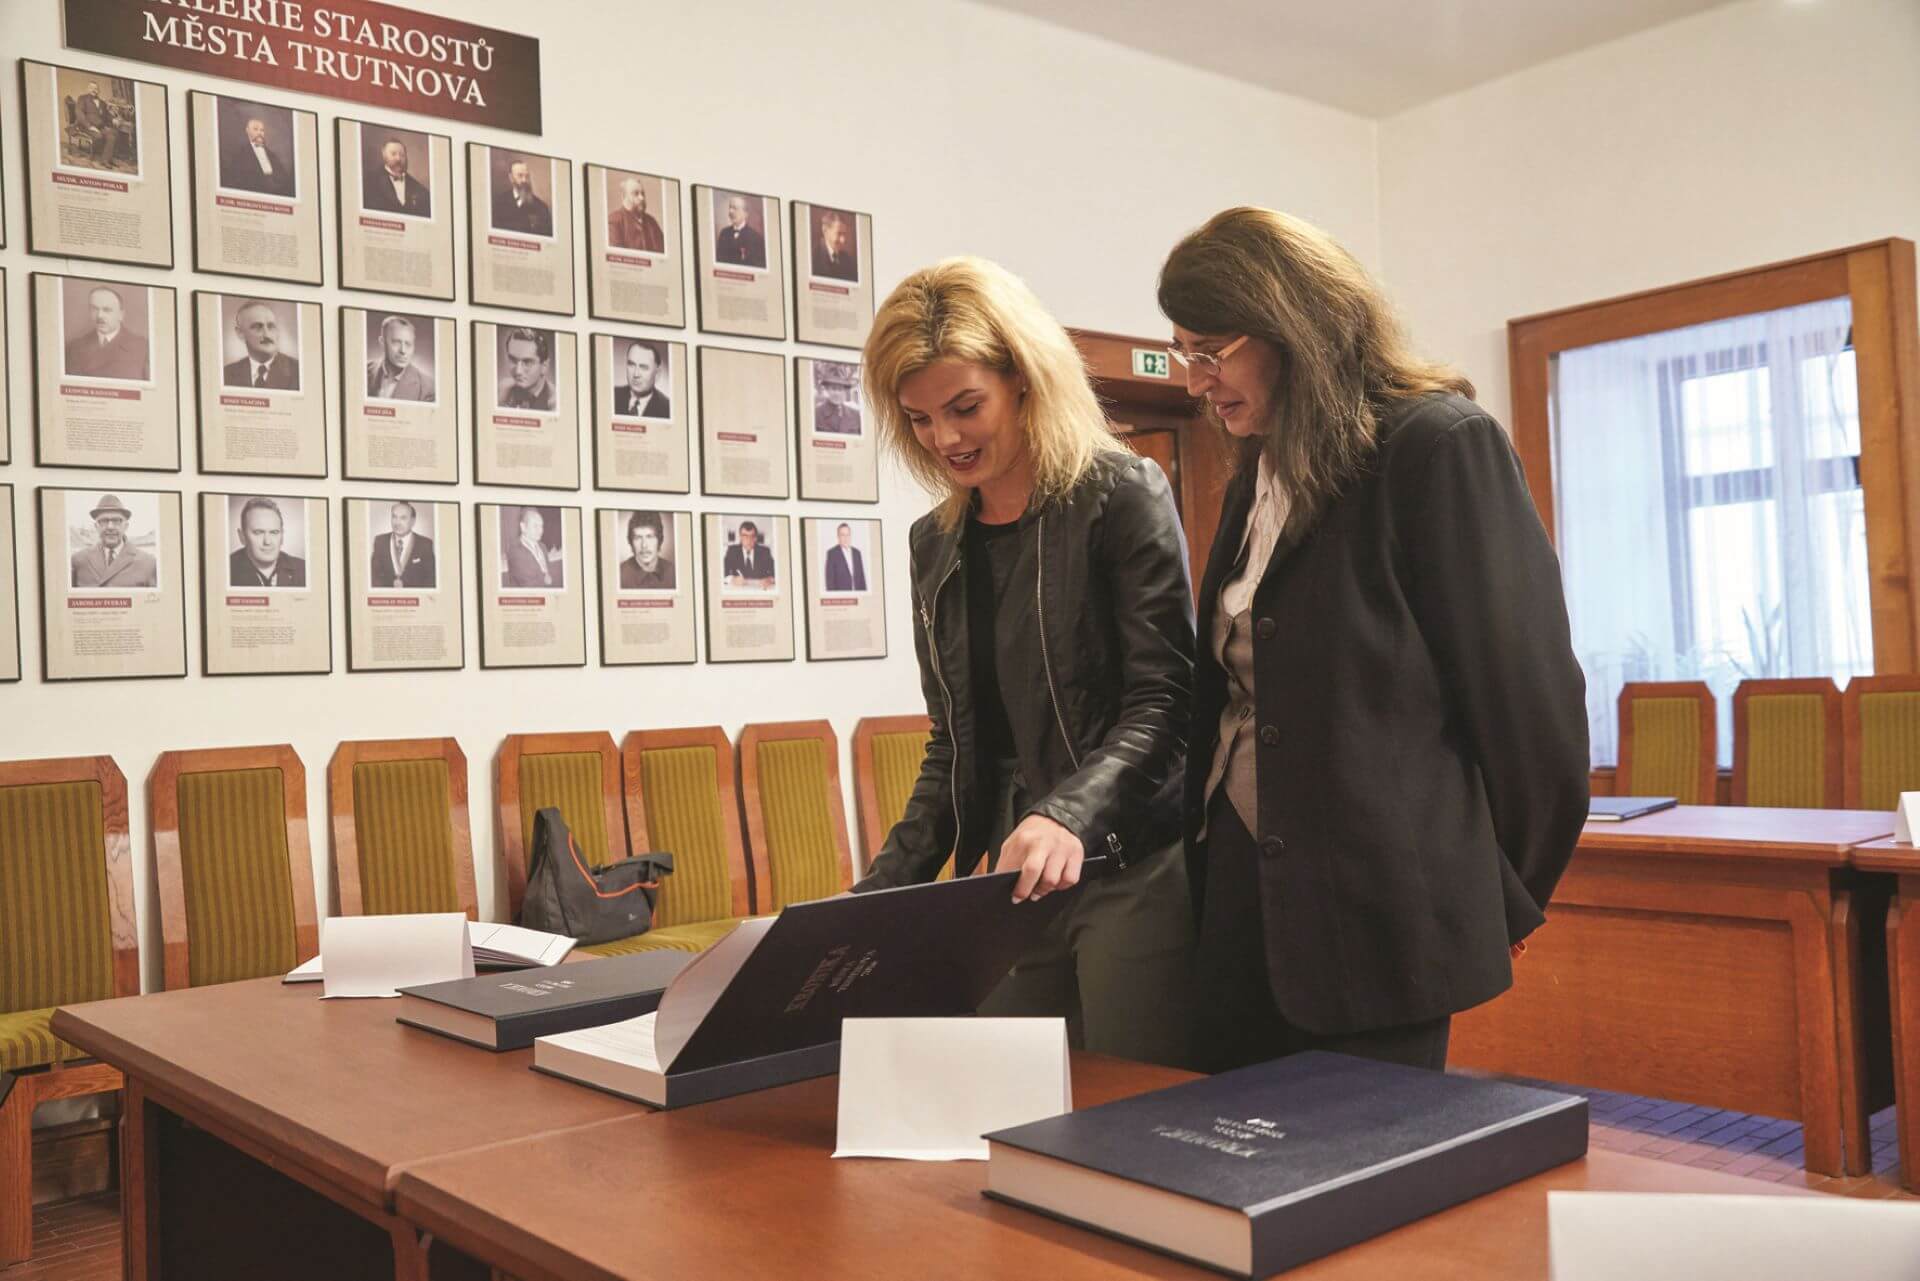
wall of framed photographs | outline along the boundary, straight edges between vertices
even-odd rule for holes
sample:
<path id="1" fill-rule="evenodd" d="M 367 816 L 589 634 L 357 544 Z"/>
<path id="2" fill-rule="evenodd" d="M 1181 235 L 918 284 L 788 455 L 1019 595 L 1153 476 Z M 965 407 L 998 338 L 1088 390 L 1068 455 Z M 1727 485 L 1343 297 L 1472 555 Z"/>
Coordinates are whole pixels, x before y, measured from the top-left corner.
<path id="1" fill-rule="evenodd" d="M 871 7 L 831 4 L 808 23 L 768 0 L 728 7 L 652 6 L 637 44 L 628 5 L 578 0 L 542 20 L 546 133 L 522 135 L 67 51 L 55 0 L 15 0 L 1 20 L 10 57 L 0 72 L 0 411 L 0 757 L 113 752 L 132 781 L 137 831 L 152 757 L 171 747 L 291 741 L 309 766 L 309 813 L 325 813 L 325 763 L 339 740 L 453 734 L 467 747 L 477 796 L 490 797 L 486 763 L 505 732 L 831 718 L 845 742 L 859 717 L 920 710 L 907 534 L 926 497 L 877 451 L 857 385 L 858 348 L 873 308 L 905 271 L 957 251 L 990 255 L 1023 274 L 1068 324 L 1158 333 L 1150 282 L 1166 245 L 1208 211 L 1246 198 L 1302 210 L 1370 257 L 1377 240 L 1370 124 L 959 0 L 930 2 L 911 25 L 875 21 Z M 531 11 L 503 0 L 416 0 L 414 7 L 528 31 Z M 1140 120 L 1234 120 L 1235 129 L 1127 131 L 1111 114 L 1116 85 Z M 473 825 L 483 911 L 503 909 L 488 823 Z M 927 61 L 929 48 L 990 51 L 965 73 Z M 1062 145 L 1031 141 L 1036 119 L 1062 130 Z"/>

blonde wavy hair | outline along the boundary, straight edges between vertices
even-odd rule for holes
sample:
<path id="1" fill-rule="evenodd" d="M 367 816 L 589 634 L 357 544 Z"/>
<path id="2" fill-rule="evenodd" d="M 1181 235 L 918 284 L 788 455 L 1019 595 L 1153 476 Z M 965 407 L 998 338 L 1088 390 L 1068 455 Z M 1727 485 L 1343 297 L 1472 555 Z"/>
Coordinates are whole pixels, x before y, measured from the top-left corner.
<path id="1" fill-rule="evenodd" d="M 1295 535 L 1310 526 L 1331 499 L 1372 461 L 1382 412 L 1399 401 L 1437 393 L 1473 396 L 1473 386 L 1459 370 L 1414 354 L 1384 294 L 1350 253 L 1317 226 L 1284 213 L 1257 207 L 1235 207 L 1219 213 L 1174 246 L 1161 271 L 1158 286 L 1159 307 L 1171 322 L 1200 334 L 1250 334 L 1274 344 L 1281 358 L 1271 417 L 1260 436 L 1238 447 L 1242 466 L 1264 453 L 1289 501 L 1288 534 Z"/>
<path id="2" fill-rule="evenodd" d="M 965 516 L 972 489 L 956 485 L 942 463 L 920 444 L 897 396 L 901 383 L 916 373 L 941 360 L 969 361 L 1025 381 L 1020 423 L 1033 473 L 1035 500 L 1059 499 L 1086 475 L 1099 453 L 1126 450 L 1109 425 L 1090 384 L 1083 359 L 1069 335 L 1022 280 L 993 262 L 973 257 L 953 257 L 913 273 L 897 286 L 878 310 L 863 355 L 863 384 L 884 444 L 936 498 L 941 527 L 952 529 Z"/>

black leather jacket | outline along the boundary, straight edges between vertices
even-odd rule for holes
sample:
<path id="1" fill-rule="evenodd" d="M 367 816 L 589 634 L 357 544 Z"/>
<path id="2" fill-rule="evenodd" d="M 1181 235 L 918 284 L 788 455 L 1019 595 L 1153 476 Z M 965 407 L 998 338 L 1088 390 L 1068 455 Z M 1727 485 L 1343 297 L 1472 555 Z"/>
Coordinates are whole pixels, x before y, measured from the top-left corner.
<path id="1" fill-rule="evenodd" d="M 1104 453 L 1067 497 L 1032 506 L 1020 521 L 1019 554 L 996 625 L 998 676 L 1025 787 L 1034 800 L 1025 810 L 1056 820 L 1080 838 L 1089 856 L 1106 854 L 1119 866 L 1177 841 L 1194 655 L 1193 609 L 1185 540 L 1167 480 L 1156 464 L 1128 453 Z M 971 872 L 984 854 L 996 798 L 981 795 L 970 679 L 967 575 L 959 572 L 965 524 L 944 530 L 933 513 L 916 520 L 910 535 L 917 652 L 933 735 L 907 807 L 857 891 L 930 881 L 952 855 L 959 875 Z"/>

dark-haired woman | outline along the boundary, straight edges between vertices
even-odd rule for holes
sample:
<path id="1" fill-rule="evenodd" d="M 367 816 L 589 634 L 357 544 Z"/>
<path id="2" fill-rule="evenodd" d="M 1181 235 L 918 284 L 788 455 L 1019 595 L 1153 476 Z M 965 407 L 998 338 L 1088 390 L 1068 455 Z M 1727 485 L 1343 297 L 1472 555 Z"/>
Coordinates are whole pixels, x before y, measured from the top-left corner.
<path id="1" fill-rule="evenodd" d="M 1524 938 L 1539 925 L 1586 816 L 1588 758 L 1583 677 L 1572 653 L 1559 570 L 1508 439 L 1457 371 L 1412 355 L 1380 291 L 1345 249 L 1312 225 L 1266 209 L 1224 211 L 1176 245 L 1161 272 L 1158 295 L 1191 391 L 1238 455 L 1200 592 L 1194 716 L 1184 805 L 1190 878 L 1200 924 L 1196 964 L 1202 1065 L 1217 1071 L 1314 1047 L 1437 1069 L 1444 1067 L 1451 1016 L 1505 991 Z"/>

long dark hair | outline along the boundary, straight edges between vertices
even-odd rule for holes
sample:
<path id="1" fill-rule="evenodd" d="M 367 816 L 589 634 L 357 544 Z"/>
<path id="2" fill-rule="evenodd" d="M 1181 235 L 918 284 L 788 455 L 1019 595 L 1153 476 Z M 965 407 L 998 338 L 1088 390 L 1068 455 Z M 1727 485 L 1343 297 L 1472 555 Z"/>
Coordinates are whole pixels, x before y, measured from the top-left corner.
<path id="1" fill-rule="evenodd" d="M 1245 466 L 1264 453 L 1289 504 L 1286 533 L 1296 537 L 1371 459 L 1375 449 L 1380 412 L 1396 401 L 1434 393 L 1474 394 L 1472 384 L 1455 368 L 1420 358 L 1411 351 L 1388 301 L 1358 262 L 1323 230 L 1290 215 L 1258 207 L 1236 207 L 1218 214 L 1177 243 L 1160 271 L 1157 300 L 1165 316 L 1186 329 L 1209 335 L 1248 334 L 1275 345 L 1281 359 L 1270 419 L 1259 436 L 1239 444 L 1238 461 Z"/>

